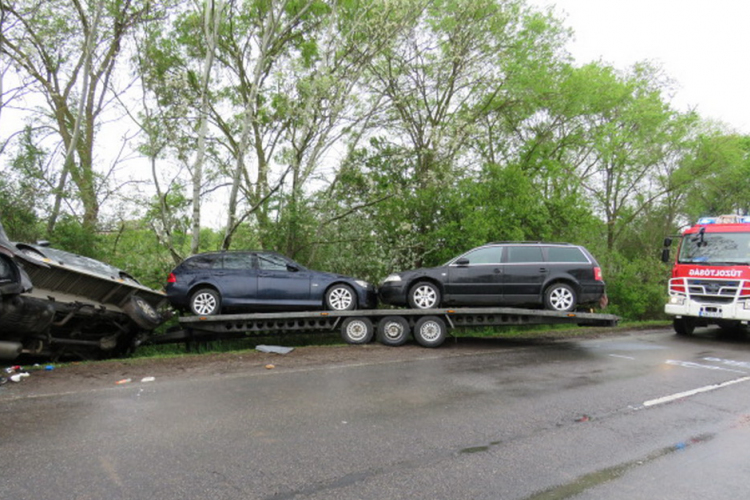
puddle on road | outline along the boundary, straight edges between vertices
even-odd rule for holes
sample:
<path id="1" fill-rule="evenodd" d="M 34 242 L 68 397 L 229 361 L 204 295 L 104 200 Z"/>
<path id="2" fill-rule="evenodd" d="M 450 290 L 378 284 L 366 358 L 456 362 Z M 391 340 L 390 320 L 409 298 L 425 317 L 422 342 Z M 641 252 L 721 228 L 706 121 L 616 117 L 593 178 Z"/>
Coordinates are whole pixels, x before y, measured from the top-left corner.
<path id="1" fill-rule="evenodd" d="M 681 451 L 691 446 L 709 441 L 714 438 L 716 434 L 705 434 L 657 451 L 640 460 L 636 460 L 581 476 L 574 481 L 570 483 L 554 487 L 526 498 L 525 500 L 563 500 L 580 494 L 587 490 L 602 484 L 618 479 L 631 470 L 649 463 L 678 451 Z"/>
<path id="2" fill-rule="evenodd" d="M 501 444 L 501 441 L 494 441 L 485 446 L 480 446 L 465 448 L 459 451 L 464 454 L 469 454 L 489 451 L 492 447 Z"/>
<path id="3" fill-rule="evenodd" d="M 625 352 L 661 350 L 667 349 L 667 347 L 649 342 L 627 342 L 608 341 L 604 342 L 595 342 L 587 343 L 584 347 L 590 350 L 624 351 Z"/>

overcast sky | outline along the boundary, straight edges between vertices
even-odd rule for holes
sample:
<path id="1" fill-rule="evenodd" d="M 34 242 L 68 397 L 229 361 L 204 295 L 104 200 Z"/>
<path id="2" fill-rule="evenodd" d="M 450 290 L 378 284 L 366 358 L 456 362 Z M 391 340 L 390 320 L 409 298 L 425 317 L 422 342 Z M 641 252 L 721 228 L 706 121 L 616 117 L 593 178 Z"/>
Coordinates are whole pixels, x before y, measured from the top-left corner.
<path id="1" fill-rule="evenodd" d="M 575 31 L 575 39 L 568 48 L 579 64 L 600 59 L 619 69 L 624 69 L 639 61 L 648 60 L 658 63 L 678 85 L 673 104 L 679 110 L 695 109 L 702 117 L 721 121 L 743 134 L 750 134 L 750 0 L 528 0 L 529 4 L 538 7 L 553 6 L 566 25 Z"/>

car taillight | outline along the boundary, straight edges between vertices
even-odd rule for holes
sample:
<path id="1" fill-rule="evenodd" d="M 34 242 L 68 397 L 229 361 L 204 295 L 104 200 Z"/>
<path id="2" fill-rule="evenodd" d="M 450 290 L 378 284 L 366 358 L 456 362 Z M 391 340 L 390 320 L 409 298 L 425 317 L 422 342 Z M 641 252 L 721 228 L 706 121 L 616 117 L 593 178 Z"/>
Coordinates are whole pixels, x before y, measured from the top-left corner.
<path id="1" fill-rule="evenodd" d="M 168 283 L 176 283 L 177 280 L 175 275 L 174 273 L 170 273 L 167 280 Z"/>
<path id="2" fill-rule="evenodd" d="M 598 281 L 603 281 L 602 272 L 600 267 L 595 267 L 594 270 L 595 280 Z"/>

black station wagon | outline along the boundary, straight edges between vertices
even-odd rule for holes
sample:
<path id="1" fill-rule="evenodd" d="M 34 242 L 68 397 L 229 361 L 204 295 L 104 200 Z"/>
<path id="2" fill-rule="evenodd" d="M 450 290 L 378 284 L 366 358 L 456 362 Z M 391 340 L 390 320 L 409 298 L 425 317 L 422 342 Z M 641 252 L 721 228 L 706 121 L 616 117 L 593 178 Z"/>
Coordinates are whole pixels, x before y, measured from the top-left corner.
<path id="1" fill-rule="evenodd" d="M 516 242 L 502 242 L 487 244 L 473 249 L 453 259 L 440 267 L 416 269 L 389 275 L 379 287 L 379 299 L 386 304 L 422 309 L 427 309 L 445 306 L 539 306 L 556 311 L 571 311 L 584 304 L 597 304 L 603 308 L 607 302 L 601 268 L 592 255 L 584 247 L 564 243 Z"/>

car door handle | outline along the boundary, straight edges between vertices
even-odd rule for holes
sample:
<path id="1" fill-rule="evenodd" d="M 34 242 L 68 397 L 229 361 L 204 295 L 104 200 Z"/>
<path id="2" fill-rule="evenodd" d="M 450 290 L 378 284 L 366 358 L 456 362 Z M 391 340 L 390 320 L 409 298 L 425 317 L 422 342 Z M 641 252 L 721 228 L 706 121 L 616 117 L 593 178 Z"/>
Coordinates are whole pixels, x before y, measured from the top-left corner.
<path id="1" fill-rule="evenodd" d="M 496 268 L 492 271 L 496 274 L 502 274 L 502 270 L 498 268 Z"/>
<path id="2" fill-rule="evenodd" d="M 548 272 L 548 269 L 546 268 L 540 268 L 539 271 L 541 274 L 544 274 Z"/>

